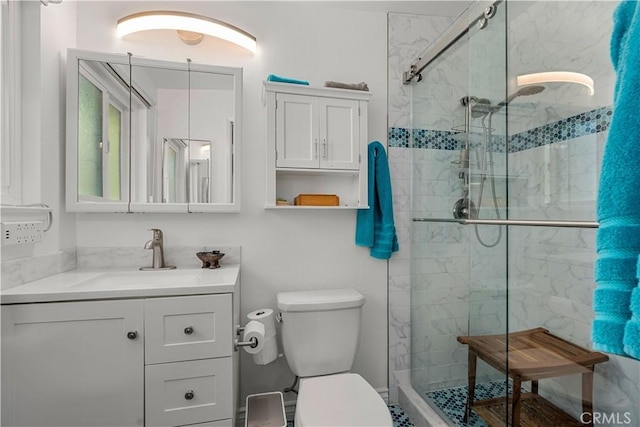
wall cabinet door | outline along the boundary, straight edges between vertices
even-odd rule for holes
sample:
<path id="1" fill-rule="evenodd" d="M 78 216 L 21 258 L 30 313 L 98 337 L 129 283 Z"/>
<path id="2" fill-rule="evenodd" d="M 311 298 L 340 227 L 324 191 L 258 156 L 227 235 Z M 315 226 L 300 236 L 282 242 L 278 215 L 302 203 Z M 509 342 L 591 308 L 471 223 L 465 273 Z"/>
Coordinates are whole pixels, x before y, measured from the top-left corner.
<path id="1" fill-rule="evenodd" d="M 127 426 L 144 425 L 144 389 L 143 300 L 100 301 L 2 306 L 2 426 Z"/>
<path id="2" fill-rule="evenodd" d="M 359 169 L 359 129 L 359 104 L 358 100 L 323 98 L 318 98 L 319 122 L 319 150 L 320 168 L 333 169 L 350 169 L 355 170 Z"/>
<path id="3" fill-rule="evenodd" d="M 276 167 L 303 168 L 319 168 L 319 144 L 317 103 L 315 97 L 309 96 L 286 94 L 277 94 L 276 101 Z"/>
<path id="4" fill-rule="evenodd" d="M 319 97 L 278 93 L 276 97 L 276 167 L 288 168 L 359 169 L 359 102 L 355 100 Z"/>

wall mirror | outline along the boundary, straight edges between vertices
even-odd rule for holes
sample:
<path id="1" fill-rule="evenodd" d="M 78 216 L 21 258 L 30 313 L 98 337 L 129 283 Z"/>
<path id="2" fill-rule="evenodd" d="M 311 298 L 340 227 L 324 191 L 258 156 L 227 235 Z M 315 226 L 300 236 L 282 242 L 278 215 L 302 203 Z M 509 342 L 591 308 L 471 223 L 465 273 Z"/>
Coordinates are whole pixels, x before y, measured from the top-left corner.
<path id="1" fill-rule="evenodd" d="M 67 106 L 67 211 L 121 212 L 239 212 L 240 129 L 242 89 L 242 69 L 235 68 L 155 60 L 126 55 L 113 55 L 73 50 L 68 51 Z"/>

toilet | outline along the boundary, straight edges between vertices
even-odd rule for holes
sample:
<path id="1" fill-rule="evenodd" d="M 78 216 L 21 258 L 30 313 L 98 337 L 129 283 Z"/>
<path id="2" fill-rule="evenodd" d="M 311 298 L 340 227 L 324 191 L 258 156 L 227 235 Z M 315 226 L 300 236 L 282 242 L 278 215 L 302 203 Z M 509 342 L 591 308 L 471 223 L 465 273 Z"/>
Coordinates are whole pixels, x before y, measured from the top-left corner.
<path id="1" fill-rule="evenodd" d="M 300 380 L 294 422 L 296 427 L 342 426 L 393 427 L 392 418 L 385 402 L 367 381 L 358 374 L 350 373 L 358 344 L 361 320 L 361 313 L 365 300 L 364 296 L 352 289 L 329 290 L 277 293 L 277 304 L 281 314 L 281 330 L 284 353 L 290 369 Z"/>

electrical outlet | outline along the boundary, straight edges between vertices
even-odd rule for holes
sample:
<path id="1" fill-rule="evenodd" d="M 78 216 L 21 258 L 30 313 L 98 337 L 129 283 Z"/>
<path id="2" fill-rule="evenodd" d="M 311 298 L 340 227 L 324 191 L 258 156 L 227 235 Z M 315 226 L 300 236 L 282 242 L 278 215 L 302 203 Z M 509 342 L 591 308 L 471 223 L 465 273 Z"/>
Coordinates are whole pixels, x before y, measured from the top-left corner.
<path id="1" fill-rule="evenodd" d="M 34 243 L 41 242 L 43 235 L 43 221 L 32 221 L 30 222 L 5 222 L 1 224 L 2 246 Z"/>

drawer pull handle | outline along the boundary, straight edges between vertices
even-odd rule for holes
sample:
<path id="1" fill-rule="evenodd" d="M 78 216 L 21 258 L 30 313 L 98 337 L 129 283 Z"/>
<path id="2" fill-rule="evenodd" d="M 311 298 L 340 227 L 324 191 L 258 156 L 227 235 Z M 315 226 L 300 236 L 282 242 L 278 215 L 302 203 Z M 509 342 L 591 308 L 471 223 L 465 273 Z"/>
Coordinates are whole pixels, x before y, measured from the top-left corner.
<path id="1" fill-rule="evenodd" d="M 184 333 L 187 335 L 189 335 L 193 334 L 194 330 L 195 329 L 191 326 L 189 326 L 184 329 Z"/>
<path id="2" fill-rule="evenodd" d="M 138 332 L 136 331 L 131 331 L 127 333 L 127 338 L 131 340 L 135 340 L 138 336 Z"/>
<path id="3" fill-rule="evenodd" d="M 186 392 L 184 397 L 185 397 L 186 400 L 192 400 L 194 397 L 194 392 L 191 390 L 190 390 Z"/>

